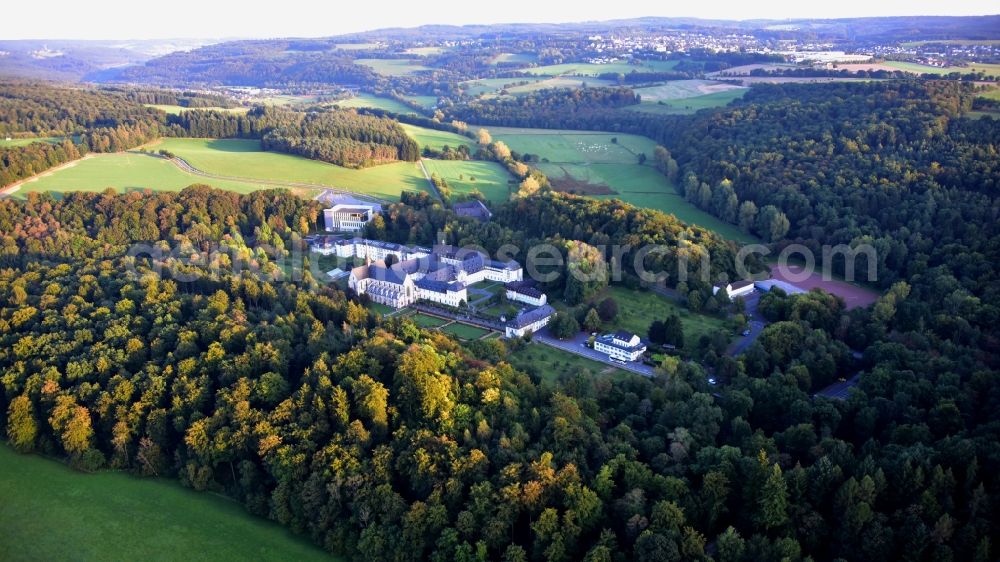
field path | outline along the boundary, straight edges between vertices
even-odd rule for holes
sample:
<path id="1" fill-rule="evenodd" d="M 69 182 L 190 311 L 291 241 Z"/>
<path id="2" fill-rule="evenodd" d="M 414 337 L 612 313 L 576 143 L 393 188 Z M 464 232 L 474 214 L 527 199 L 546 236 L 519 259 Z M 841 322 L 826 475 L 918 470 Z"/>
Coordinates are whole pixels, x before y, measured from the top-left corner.
<path id="1" fill-rule="evenodd" d="M 327 185 L 275 180 L 262 180 L 258 178 L 252 178 L 214 174 L 196 168 L 182 158 L 176 156 L 168 159 L 181 170 L 191 174 L 212 179 L 246 182 L 289 188 L 318 190 L 331 192 L 344 195 L 349 195 L 355 198 L 385 204 L 389 204 L 388 200 L 378 198 L 373 196 L 352 191 L 335 188 Z M 428 172 L 424 171 L 425 177 Z"/>
<path id="2" fill-rule="evenodd" d="M 431 191 L 440 201 L 444 201 L 442 196 L 433 182 L 430 175 L 427 170 L 424 164 L 424 159 L 422 158 L 418 161 L 422 172 L 427 181 Z"/>
<path id="3" fill-rule="evenodd" d="M 0 198 L 6 197 L 11 195 L 18 191 L 23 184 L 32 182 L 40 178 L 48 176 L 60 170 L 76 166 L 78 163 L 93 157 L 95 153 L 89 153 L 79 158 L 45 170 L 39 173 L 15 182 L 0 189 Z"/>

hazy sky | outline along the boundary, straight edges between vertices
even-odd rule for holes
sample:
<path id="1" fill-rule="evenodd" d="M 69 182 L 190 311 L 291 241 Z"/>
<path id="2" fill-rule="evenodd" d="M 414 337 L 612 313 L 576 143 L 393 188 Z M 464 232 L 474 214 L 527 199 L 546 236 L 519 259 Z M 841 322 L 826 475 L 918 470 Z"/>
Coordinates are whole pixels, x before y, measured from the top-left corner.
<path id="1" fill-rule="evenodd" d="M 223 2 L 208 0 L 170 0 L 165 2 L 110 0 L 49 0 L 42 2 L 12 0 L 0 9 L 0 17 L 4 22 L 0 39 L 112 39 L 324 36 L 387 27 L 413 27 L 427 23 L 450 24 L 529 22 L 565 22 L 652 16 L 752 19 L 818 18 L 905 15 L 980 15 L 1000 12 L 997 0 L 907 0 L 769 1 L 737 0 L 682 2 L 663 0 L 633 0 L 618 2 L 603 0 L 502 0 L 498 2 L 467 0 L 398 0 L 302 2 L 298 0 Z"/>

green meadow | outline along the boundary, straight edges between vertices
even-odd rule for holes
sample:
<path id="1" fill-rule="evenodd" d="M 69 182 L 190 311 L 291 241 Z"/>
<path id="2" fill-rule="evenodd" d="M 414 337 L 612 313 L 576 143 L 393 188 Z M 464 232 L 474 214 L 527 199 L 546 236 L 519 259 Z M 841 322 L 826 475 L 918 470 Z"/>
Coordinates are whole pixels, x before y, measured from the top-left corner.
<path id="1" fill-rule="evenodd" d="M 504 141 L 512 150 L 539 156 L 540 162 L 534 164 L 547 175 L 557 189 L 600 199 L 619 199 L 640 207 L 655 209 L 675 215 L 683 221 L 715 231 L 727 238 L 746 242 L 755 240 L 735 227 L 695 207 L 678 194 L 676 187 L 652 166 L 652 158 L 655 142 L 643 136 L 603 132 L 487 127 L 494 139 Z M 646 164 L 638 164 L 638 154 L 647 154 Z"/>
<path id="2" fill-rule="evenodd" d="M 562 350 L 537 343 L 532 343 L 508 355 L 506 359 L 511 365 L 518 369 L 536 377 L 542 381 L 553 382 L 567 376 L 573 376 L 585 373 L 622 380 L 632 376 L 637 376 L 623 370 L 577 355 Z"/>
<path id="3" fill-rule="evenodd" d="M 490 201 L 499 202 L 508 200 L 510 191 L 508 181 L 512 178 L 505 168 L 496 162 L 486 161 L 424 160 L 423 162 L 429 174 L 435 174 L 445 179 L 453 195 L 468 194 L 478 190 Z"/>
<path id="4" fill-rule="evenodd" d="M 217 175 L 244 178 L 265 182 L 270 181 L 305 183 L 332 187 L 369 195 L 389 200 L 398 200 L 402 191 L 426 191 L 427 183 L 416 162 L 398 162 L 361 169 L 352 169 L 288 154 L 262 151 L 258 140 L 219 139 L 166 138 L 152 148 L 169 150 L 201 171 Z"/>
<path id="5" fill-rule="evenodd" d="M 176 105 L 152 104 L 144 104 L 148 107 L 158 109 L 172 115 L 177 115 L 187 111 L 218 111 L 236 113 L 245 113 L 249 111 L 250 107 L 235 107 L 231 108 L 215 107 L 202 107 L 192 108 Z"/>
<path id="6" fill-rule="evenodd" d="M 135 152 L 110 154 L 99 154 L 71 163 L 57 170 L 44 173 L 36 179 L 25 182 L 15 193 L 15 197 L 22 197 L 29 192 L 49 192 L 57 194 L 74 191 L 101 191 L 110 188 L 120 191 L 148 189 L 160 191 L 176 191 L 193 184 L 206 184 L 217 188 L 244 193 L 276 186 L 269 185 L 264 182 L 217 180 L 196 175 L 184 171 L 165 159 Z"/>
<path id="7" fill-rule="evenodd" d="M 603 332 L 622 330 L 634 333 L 645 339 L 651 323 L 656 320 L 663 320 L 672 315 L 677 315 L 682 322 L 686 346 L 694 346 L 700 337 L 721 330 L 727 329 L 725 320 L 719 317 L 691 312 L 688 308 L 673 300 L 653 292 L 642 290 L 632 290 L 614 284 L 590 301 L 595 305 L 609 296 L 614 298 L 619 307 L 619 313 L 613 322 L 605 323 L 602 327 Z"/>
<path id="8" fill-rule="evenodd" d="M 421 149 L 428 146 L 436 150 L 442 150 L 445 145 L 449 146 L 454 149 L 461 145 L 465 145 L 472 148 L 475 143 L 472 139 L 463 135 L 446 131 L 441 131 L 434 129 L 430 129 L 404 123 L 400 124 L 407 134 L 417 142 Z"/>
<path id="9" fill-rule="evenodd" d="M 692 114 L 700 110 L 725 106 L 734 100 L 741 98 L 745 93 L 746 89 L 735 89 L 711 93 L 687 98 L 673 99 L 665 99 L 657 101 L 643 101 L 637 105 L 625 107 L 626 110 L 658 114 Z"/>
<path id="10" fill-rule="evenodd" d="M 13 138 L 9 140 L 5 138 L 0 138 L 0 147 L 16 147 L 25 146 L 37 142 L 58 143 L 62 141 L 63 137 L 34 137 L 30 138 Z"/>
<path id="11" fill-rule="evenodd" d="M 104 472 L 93 474 L 78 473 L 58 462 L 37 456 L 17 454 L 4 444 L 0 445 L 0 559 L 10 562 L 52 560 L 160 560 L 167 561 L 270 560 L 335 561 L 340 560 L 276 524 L 249 514 L 236 502 L 208 492 L 198 493 L 167 479 L 138 479 L 122 473 Z"/>
<path id="12" fill-rule="evenodd" d="M 490 61 L 492 65 L 497 65 L 503 63 L 524 63 L 529 64 L 537 61 L 537 56 L 533 53 L 501 53 L 497 55 Z"/>
<path id="13" fill-rule="evenodd" d="M 956 72 L 960 73 L 983 72 L 988 76 L 996 77 L 1000 77 L 1000 64 L 973 63 L 963 67 L 954 66 L 944 67 L 934 67 L 916 63 L 897 61 L 885 61 L 884 65 L 895 69 L 902 70 L 919 74 L 929 74 L 944 75 Z"/>
<path id="14" fill-rule="evenodd" d="M 403 104 L 396 100 L 367 93 L 361 93 L 351 98 L 334 102 L 334 105 L 344 108 L 365 108 L 378 109 L 400 114 L 412 114 L 417 113 L 414 109 Z"/>
<path id="15" fill-rule="evenodd" d="M 421 71 L 431 70 L 429 68 L 409 59 L 355 59 L 353 63 L 368 66 L 378 73 L 387 76 L 409 76 Z"/>

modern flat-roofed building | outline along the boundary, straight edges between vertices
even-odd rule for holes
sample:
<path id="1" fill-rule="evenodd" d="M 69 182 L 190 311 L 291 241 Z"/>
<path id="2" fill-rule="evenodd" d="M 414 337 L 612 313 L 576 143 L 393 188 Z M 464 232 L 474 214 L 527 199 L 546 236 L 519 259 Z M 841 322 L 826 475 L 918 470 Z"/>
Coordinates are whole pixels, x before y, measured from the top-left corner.
<path id="1" fill-rule="evenodd" d="M 625 361 L 635 361 L 639 359 L 646 350 L 646 346 L 638 336 L 628 332 L 620 331 L 613 334 L 607 334 L 597 337 L 594 342 L 594 349 L 599 352 L 609 355 L 610 358 Z"/>
<path id="2" fill-rule="evenodd" d="M 357 203 L 347 203 L 343 204 L 337 204 L 330 208 L 324 210 L 324 222 L 326 231 L 347 232 L 356 232 L 363 229 L 374 217 L 376 213 L 376 205 L 372 205 Z"/>

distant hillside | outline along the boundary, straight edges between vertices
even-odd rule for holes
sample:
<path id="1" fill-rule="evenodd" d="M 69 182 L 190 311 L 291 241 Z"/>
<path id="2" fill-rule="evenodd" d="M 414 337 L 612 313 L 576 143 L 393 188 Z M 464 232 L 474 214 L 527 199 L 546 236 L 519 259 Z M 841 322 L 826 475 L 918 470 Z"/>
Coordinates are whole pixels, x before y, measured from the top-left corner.
<path id="1" fill-rule="evenodd" d="M 101 73 L 111 68 L 140 64 L 148 60 L 179 50 L 188 50 L 207 44 L 210 40 L 181 39 L 177 40 L 110 41 L 58 40 L 0 40 L 0 77 L 16 77 L 36 79 L 71 81 L 99 79 Z"/>

